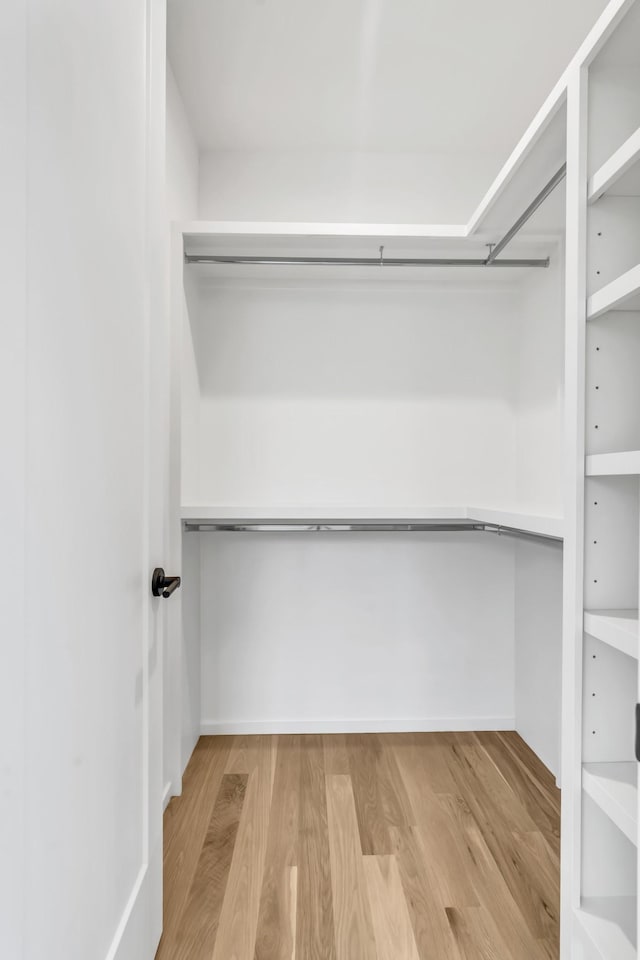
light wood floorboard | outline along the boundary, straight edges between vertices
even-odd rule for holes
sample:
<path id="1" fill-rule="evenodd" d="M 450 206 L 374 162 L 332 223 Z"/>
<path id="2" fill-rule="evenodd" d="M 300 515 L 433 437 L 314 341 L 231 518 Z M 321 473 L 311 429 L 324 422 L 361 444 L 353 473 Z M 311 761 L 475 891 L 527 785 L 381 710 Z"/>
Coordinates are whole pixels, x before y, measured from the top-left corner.
<path id="1" fill-rule="evenodd" d="M 346 775 L 333 775 L 326 778 L 334 921 L 337 960 L 376 960 L 376 951 L 364 864 L 361 849 L 351 778 Z"/>
<path id="2" fill-rule="evenodd" d="M 165 929 L 156 960 L 554 960 L 558 957 L 560 800 L 552 776 L 516 733 L 202 737 L 185 774 L 183 796 L 172 800 L 165 814 Z"/>
<path id="3" fill-rule="evenodd" d="M 172 953 L 172 960 L 210 960 L 215 945 L 221 910 L 235 847 L 236 838 L 247 785 L 247 776 L 240 774 L 223 775 L 219 792 L 202 848 L 185 908 L 183 912 Z"/>
<path id="4" fill-rule="evenodd" d="M 370 901 L 378 960 L 419 960 L 419 957 L 398 867 L 395 855 L 364 857 L 365 871 Z"/>

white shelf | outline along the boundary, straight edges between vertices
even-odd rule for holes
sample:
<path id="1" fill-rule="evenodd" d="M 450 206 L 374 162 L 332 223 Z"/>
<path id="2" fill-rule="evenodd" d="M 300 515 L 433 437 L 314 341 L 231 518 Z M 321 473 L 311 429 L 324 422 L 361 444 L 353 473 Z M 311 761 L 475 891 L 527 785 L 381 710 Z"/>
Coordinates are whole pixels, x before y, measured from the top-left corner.
<path id="1" fill-rule="evenodd" d="M 612 476 L 635 475 L 640 474 L 640 451 L 625 451 L 615 453 L 590 455 L 586 456 L 585 472 L 587 476 Z"/>
<path id="2" fill-rule="evenodd" d="M 596 949 L 602 960 L 637 960 L 637 954 L 633 942 L 636 925 L 636 897 L 614 897 L 584 898 L 580 909 L 576 911 L 576 917 L 583 932 Z"/>
<path id="3" fill-rule="evenodd" d="M 637 815 L 638 807 L 637 784 L 637 762 L 588 763 L 583 765 L 583 789 L 633 844 L 637 845 Z"/>
<path id="4" fill-rule="evenodd" d="M 640 158 L 640 127 L 628 139 L 600 168 L 589 181 L 588 192 L 589 201 L 592 202 L 598 199 L 610 189 Z"/>
<path id="5" fill-rule="evenodd" d="M 181 518 L 187 521 L 237 521 L 241 522 L 272 521 L 294 521 L 314 523 L 320 521 L 347 521 L 421 522 L 454 520 L 463 521 L 468 519 L 467 507 L 435 507 L 415 506 L 387 508 L 381 511 L 379 507 L 368 505 L 338 504 L 271 504 L 267 506 L 255 506 L 219 504 L 182 505 Z"/>
<path id="6" fill-rule="evenodd" d="M 343 257 L 367 258 L 378 263 L 380 246 L 384 248 L 387 263 L 394 258 L 484 259 L 487 254 L 486 237 L 479 235 L 468 236 L 466 227 L 460 225 L 354 224 L 319 223 L 229 222 L 194 221 L 175 225 L 176 245 L 182 241 L 186 255 L 193 257 L 205 256 Z M 417 272 L 377 270 L 361 265 L 352 265 L 348 275 L 350 281 L 400 282 L 404 288 L 453 278 L 451 270 L 443 266 Z M 557 248 L 558 234 L 542 227 L 534 233 L 523 233 L 514 239 L 510 256 L 519 259 L 546 259 Z M 216 283 L 262 278 L 264 282 L 264 266 L 248 263 L 218 263 L 215 269 Z M 332 266 L 281 264 L 276 277 L 295 283 L 335 275 Z M 479 272 L 472 266 L 463 281 L 477 290 L 480 274 L 488 276 L 491 285 L 509 285 L 522 279 L 526 272 L 524 267 L 502 271 L 498 282 L 493 270 Z M 210 268 L 195 261 L 191 267 L 197 277 L 211 277 Z M 461 275 L 456 273 L 455 284 L 461 284 Z M 502 233 L 502 226 L 494 232 Z"/>
<path id="7" fill-rule="evenodd" d="M 253 506 L 228 504 L 184 504 L 181 509 L 181 519 L 190 523 L 225 522 L 253 523 L 281 521 L 311 523 L 335 521 L 350 522 L 422 522 L 469 521 L 513 528 L 524 532 L 562 539 L 564 522 L 560 517 L 527 514 L 484 508 L 457 506 L 422 506 L 392 507 L 381 510 L 379 506 L 344 504 L 314 504 Z"/>
<path id="8" fill-rule="evenodd" d="M 621 276 L 617 278 L 589 297 L 587 303 L 587 318 L 593 319 L 607 312 L 621 307 L 621 305 L 640 295 L 640 265 L 636 265 Z"/>
<path id="9" fill-rule="evenodd" d="M 186 241 L 206 240 L 213 237 L 222 239 L 240 237 L 260 239 L 278 237 L 287 238 L 376 239 L 380 238 L 428 240 L 458 239 L 467 237 L 468 231 L 466 224 L 357 223 L 259 221 L 196 221 L 177 222 L 176 229 L 184 235 Z"/>
<path id="10" fill-rule="evenodd" d="M 637 610 L 602 610 L 598 611 L 585 611 L 584 618 L 584 630 L 592 636 L 629 656 L 638 659 L 639 651 L 639 623 Z"/>
<path id="11" fill-rule="evenodd" d="M 563 539 L 564 534 L 564 521 L 562 517 L 530 514 L 510 511 L 506 511 L 489 508 L 474 507 L 467 507 L 467 516 L 473 520 L 505 526 L 531 533 Z"/>
<path id="12" fill-rule="evenodd" d="M 175 224 L 174 229 L 179 233 L 196 236 L 205 233 L 233 236 L 239 234 L 259 237 L 263 235 L 333 237 L 382 237 L 431 238 L 436 239 L 478 236 L 487 216 L 506 189 L 518 175 L 523 163 L 544 135 L 548 127 L 565 102 L 567 87 L 577 67 L 589 62 L 618 26 L 626 12 L 629 0 L 611 0 L 605 8 L 551 92 L 540 108 L 466 224 L 390 224 L 255 222 L 194 221 Z"/>

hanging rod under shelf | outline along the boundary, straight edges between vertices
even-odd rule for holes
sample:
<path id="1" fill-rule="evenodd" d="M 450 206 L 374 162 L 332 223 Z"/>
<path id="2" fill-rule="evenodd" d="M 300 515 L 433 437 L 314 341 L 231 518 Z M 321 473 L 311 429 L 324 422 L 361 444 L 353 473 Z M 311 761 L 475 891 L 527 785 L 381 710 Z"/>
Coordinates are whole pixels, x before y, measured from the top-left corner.
<path id="1" fill-rule="evenodd" d="M 501 251 L 507 246 L 553 191 L 566 177 L 566 161 L 548 182 L 498 243 L 492 248 L 487 260 L 487 266 L 494 266 L 499 265 L 501 261 L 496 260 Z"/>
<path id="2" fill-rule="evenodd" d="M 302 521 L 280 520 L 231 521 L 225 520 L 185 520 L 183 523 L 185 532 L 278 533 L 342 533 L 357 532 L 482 532 L 528 539 L 552 541 L 562 543 L 562 537 L 550 534 L 534 532 L 493 523 L 444 521 L 438 522 L 359 521 L 355 522 L 330 520 L 308 520 Z"/>
<path id="3" fill-rule="evenodd" d="M 184 253 L 185 264 L 209 263 L 214 264 L 275 265 L 295 265 L 397 267 L 508 267 L 516 268 L 520 267 L 547 268 L 550 264 L 550 258 L 496 259 L 503 249 L 508 245 L 547 198 L 566 176 L 566 162 L 559 169 L 495 246 L 490 244 L 490 252 L 486 258 L 384 258 L 384 246 L 380 247 L 379 257 L 331 257 L 309 256 L 261 256 L 227 255 L 200 253 Z"/>
<path id="4" fill-rule="evenodd" d="M 251 265 L 311 265 L 332 266 L 417 267 L 431 266 L 436 267 L 478 267 L 547 268 L 550 264 L 550 258 L 538 259 L 509 259 L 497 260 L 461 258 L 368 258 L 292 256 L 276 257 L 235 255 L 185 254 L 185 263 L 190 264 L 197 263 Z"/>

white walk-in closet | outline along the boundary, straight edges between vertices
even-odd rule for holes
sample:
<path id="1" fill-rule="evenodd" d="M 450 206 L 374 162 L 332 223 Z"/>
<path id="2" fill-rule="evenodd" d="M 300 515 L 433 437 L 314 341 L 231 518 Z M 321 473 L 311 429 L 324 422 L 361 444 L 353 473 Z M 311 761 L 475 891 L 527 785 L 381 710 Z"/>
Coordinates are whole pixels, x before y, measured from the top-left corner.
<path id="1" fill-rule="evenodd" d="M 638 960 L 638 771 L 640 735 L 640 0 L 3 0 L 0 21 L 0 240 L 2 275 L 0 532 L 0 960 Z"/>
<path id="2" fill-rule="evenodd" d="M 183 576 L 170 608 L 171 631 L 165 666 L 167 796 L 180 793 L 183 771 L 199 736 L 338 735 L 517 731 L 562 790 L 561 960 L 630 960 L 637 955 L 637 762 L 640 404 L 640 3 L 612 0 L 538 111 L 489 189 L 461 199 L 476 211 L 455 223 L 421 224 L 407 214 L 410 185 L 399 205 L 406 222 L 394 222 L 392 201 L 380 201 L 378 221 L 351 220 L 331 158 L 294 172 L 292 159 L 200 157 L 199 197 L 185 186 L 187 166 L 198 162 L 181 96 L 202 125 L 207 96 L 195 101 L 187 54 L 196 29 L 186 14 L 169 16 L 169 50 L 177 69 L 169 78 L 169 168 L 183 175 L 174 195 L 170 247 L 171 349 L 171 566 Z M 327 210 L 306 223 L 287 194 L 307 189 L 323 169 L 335 192 L 298 205 L 299 210 Z M 352 180 L 385 197 L 385 171 L 359 173 L 354 165 Z"/>

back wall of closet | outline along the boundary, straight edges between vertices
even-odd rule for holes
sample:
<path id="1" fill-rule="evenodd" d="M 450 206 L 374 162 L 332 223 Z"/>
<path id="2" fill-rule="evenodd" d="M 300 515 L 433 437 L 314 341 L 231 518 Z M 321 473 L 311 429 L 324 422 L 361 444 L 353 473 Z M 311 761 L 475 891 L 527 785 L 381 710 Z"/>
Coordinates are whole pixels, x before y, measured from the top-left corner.
<path id="1" fill-rule="evenodd" d="M 469 271 L 350 278 L 335 271 L 186 267 L 188 298 L 183 375 L 182 502 L 216 504 L 241 516 L 347 516 L 351 505 L 370 509 L 371 516 L 428 515 L 430 507 L 484 506 L 560 514 L 562 398 L 561 250 L 557 249 L 550 270 L 496 276 Z M 193 625 L 201 644 L 200 701 L 202 732 L 522 728 L 544 761 L 558 774 L 561 551 L 557 546 L 456 532 L 436 534 L 186 533 L 190 554 L 199 540 L 200 576 L 198 587 L 186 586 L 183 603 L 199 611 Z"/>
<path id="2" fill-rule="evenodd" d="M 200 215 L 202 219 L 229 220 L 364 222 L 462 223 L 489 186 L 504 157 L 497 153 L 438 154 L 313 151 L 216 151 L 203 153 L 200 162 L 199 185 Z"/>
<path id="3" fill-rule="evenodd" d="M 300 507 L 304 517 L 316 506 L 368 505 L 393 517 L 395 506 L 504 503 L 514 499 L 517 464 L 516 432 L 520 318 L 517 288 L 496 289 L 486 285 L 492 278 L 459 275 L 459 289 L 436 288 L 414 273 L 381 277 L 378 272 L 356 282 L 340 276 L 281 276 L 283 268 L 266 268 L 264 278 L 226 277 L 218 280 L 214 268 L 200 280 L 198 307 L 191 314 L 198 379 L 200 439 L 197 446 L 186 447 L 183 462 L 183 489 L 188 502 Z"/>
<path id="4" fill-rule="evenodd" d="M 202 554 L 202 713 L 205 732 L 285 730 L 328 730 L 513 729 L 515 725 L 514 684 L 514 603 L 515 543 L 484 533 L 374 533 L 204 534 L 200 535 Z"/>

